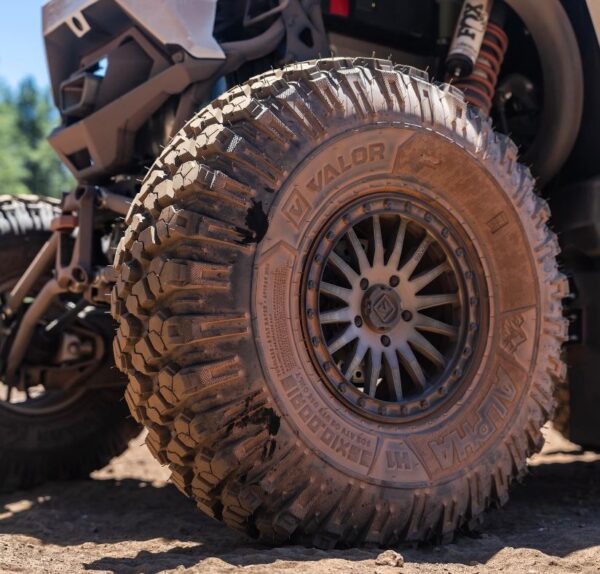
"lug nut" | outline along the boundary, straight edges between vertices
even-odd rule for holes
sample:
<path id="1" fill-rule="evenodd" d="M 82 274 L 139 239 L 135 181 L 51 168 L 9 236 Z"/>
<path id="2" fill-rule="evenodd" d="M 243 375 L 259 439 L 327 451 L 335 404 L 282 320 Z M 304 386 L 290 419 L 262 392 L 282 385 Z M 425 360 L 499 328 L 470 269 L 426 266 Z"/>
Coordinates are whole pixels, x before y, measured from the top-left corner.
<path id="1" fill-rule="evenodd" d="M 386 347 L 388 347 L 389 346 L 391 342 L 389 337 L 387 335 L 383 335 L 381 338 L 381 343 Z"/>
<path id="2" fill-rule="evenodd" d="M 399 277 L 394 275 L 395 276 L 391 276 L 389 280 L 389 283 L 391 287 L 397 287 L 400 281 Z"/>
<path id="3" fill-rule="evenodd" d="M 413 314 L 408 310 L 404 310 L 401 315 L 403 319 L 403 320 L 407 322 L 412 320 L 413 316 Z"/>
<path id="4" fill-rule="evenodd" d="M 354 322 L 355 326 L 359 328 L 362 327 L 363 323 L 363 321 L 361 317 L 360 316 L 356 316 L 354 319 Z"/>
<path id="5" fill-rule="evenodd" d="M 364 278 L 363 277 L 360 281 L 360 287 L 362 290 L 366 290 L 369 286 L 369 282 L 368 279 Z"/>

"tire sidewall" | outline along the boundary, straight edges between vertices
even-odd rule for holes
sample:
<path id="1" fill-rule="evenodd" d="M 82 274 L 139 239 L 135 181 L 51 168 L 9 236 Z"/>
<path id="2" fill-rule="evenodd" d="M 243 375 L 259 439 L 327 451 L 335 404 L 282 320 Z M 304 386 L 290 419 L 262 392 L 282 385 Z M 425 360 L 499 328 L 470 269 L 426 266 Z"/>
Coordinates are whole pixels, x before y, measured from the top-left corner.
<path id="1" fill-rule="evenodd" d="M 517 186 L 494 169 L 493 157 L 486 161 L 469 152 L 472 142 L 399 122 L 353 125 L 350 120 L 340 132 L 315 148 L 294 167 L 270 208 L 268 231 L 256 249 L 252 293 L 252 315 L 257 348 L 267 385 L 280 413 L 303 443 L 323 460 L 347 476 L 383 486 L 412 489 L 450 481 L 481 464 L 482 457 L 494 457 L 499 444 L 518 422 L 521 408 L 530 393 L 540 333 L 540 287 L 532 251 L 517 204 L 506 190 Z M 321 375 L 314 367 L 303 338 L 300 299 L 301 279 L 307 256 L 323 222 L 367 188 L 372 180 L 374 194 L 384 180 L 408 194 L 431 202 L 453 219 L 477 252 L 486 300 L 478 302 L 483 318 L 478 346 L 473 352 L 472 369 L 465 373 L 456 393 L 432 414 L 402 425 L 383 423 L 358 415 L 323 383 Z M 384 154 L 369 154 L 373 146 L 383 146 Z M 346 172 L 339 167 L 352 165 Z"/>

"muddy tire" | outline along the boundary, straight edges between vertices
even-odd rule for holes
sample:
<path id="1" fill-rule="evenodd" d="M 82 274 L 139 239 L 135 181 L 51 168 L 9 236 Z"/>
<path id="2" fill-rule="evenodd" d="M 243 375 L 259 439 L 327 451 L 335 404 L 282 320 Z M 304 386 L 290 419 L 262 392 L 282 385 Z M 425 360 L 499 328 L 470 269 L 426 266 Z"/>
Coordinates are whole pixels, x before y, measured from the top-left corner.
<path id="1" fill-rule="evenodd" d="M 118 386 L 73 394 L 59 403 L 49 396 L 31 400 L 7 403 L 6 388 L 0 376 L 0 492 L 31 487 L 48 480 L 86 477 L 92 471 L 103 467 L 114 457 L 125 450 L 130 439 L 140 432 L 140 427 L 132 420 L 122 399 L 123 388 L 126 381 L 114 368 L 108 342 L 102 366 L 91 375 L 90 384 L 97 378 L 103 381 L 115 381 Z M 49 236 L 50 223 L 59 211 L 57 200 L 29 196 L 13 197 L 0 195 L 0 260 L 2 264 L 2 276 L 0 280 L 0 293 L 6 293 L 17 281 Z M 107 342 L 111 341 L 115 323 L 103 312 L 89 315 L 97 330 L 102 332 Z"/>
<path id="2" fill-rule="evenodd" d="M 476 114 L 452 88 L 430 84 L 425 75 L 378 60 L 325 59 L 269 72 L 227 92 L 184 127 L 150 170 L 127 218 L 129 227 L 117 250 L 112 312 L 121 324 L 114 345 L 117 365 L 130 376 L 126 397 L 134 417 L 148 428 L 147 444 L 156 458 L 171 469 L 173 482 L 206 513 L 267 542 L 295 541 L 327 547 L 337 544 L 391 544 L 400 540 L 448 539 L 460 526 L 477 520 L 487 506 L 505 503 L 510 482 L 526 473 L 526 458 L 543 444 L 540 429 L 553 409 L 553 382 L 565 375 L 559 352 L 566 330 L 560 307 L 568 286 L 556 267 L 557 241 L 547 227 L 548 205 L 535 194 L 531 173 L 517 162 L 516 147 Z"/>

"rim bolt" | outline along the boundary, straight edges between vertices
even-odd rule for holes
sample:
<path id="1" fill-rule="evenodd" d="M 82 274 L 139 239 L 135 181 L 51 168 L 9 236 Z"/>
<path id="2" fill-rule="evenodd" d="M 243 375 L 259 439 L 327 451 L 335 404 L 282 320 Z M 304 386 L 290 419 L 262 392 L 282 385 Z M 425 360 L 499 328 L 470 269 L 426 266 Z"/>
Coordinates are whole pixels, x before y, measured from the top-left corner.
<path id="1" fill-rule="evenodd" d="M 366 290 L 369 286 L 369 282 L 368 279 L 364 278 L 363 277 L 360 281 L 360 287 L 362 290 Z"/>
<path id="2" fill-rule="evenodd" d="M 316 337 L 312 337 L 311 341 L 314 346 L 318 346 L 320 342 L 319 338 L 315 336 Z"/>
<path id="3" fill-rule="evenodd" d="M 355 326 L 359 328 L 362 327 L 363 323 L 363 321 L 361 317 L 360 316 L 356 316 L 354 319 L 354 322 Z"/>
<path id="4" fill-rule="evenodd" d="M 381 338 L 381 343 L 386 347 L 388 347 L 391 343 L 390 339 L 387 335 L 383 335 Z"/>
<path id="5" fill-rule="evenodd" d="M 332 240 L 334 238 L 334 234 L 333 231 L 329 230 L 326 234 L 326 238 L 329 240 Z"/>
<path id="6" fill-rule="evenodd" d="M 308 283 L 308 288 L 312 290 L 313 289 L 315 288 L 315 284 L 314 280 L 309 280 Z"/>
<path id="7" fill-rule="evenodd" d="M 391 287 L 397 287 L 400 281 L 399 277 L 394 275 L 395 276 L 390 277 L 389 282 L 389 283 Z"/>
<path id="8" fill-rule="evenodd" d="M 412 320 L 413 316 L 413 314 L 408 310 L 404 310 L 401 315 L 404 321 L 408 322 Z"/>
<path id="9" fill-rule="evenodd" d="M 308 308 L 307 313 L 308 318 L 314 318 L 315 314 L 314 310 L 313 309 L 309 309 Z"/>

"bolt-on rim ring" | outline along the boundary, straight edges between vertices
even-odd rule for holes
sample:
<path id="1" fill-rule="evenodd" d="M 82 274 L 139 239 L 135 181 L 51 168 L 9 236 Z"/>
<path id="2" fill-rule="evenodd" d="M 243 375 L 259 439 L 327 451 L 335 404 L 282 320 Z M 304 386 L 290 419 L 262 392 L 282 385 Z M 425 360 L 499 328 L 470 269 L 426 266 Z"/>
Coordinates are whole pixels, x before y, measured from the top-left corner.
<path id="1" fill-rule="evenodd" d="M 460 384 L 479 338 L 481 288 L 473 270 L 476 255 L 443 215 L 417 198 L 397 192 L 384 192 L 363 197 L 340 210 L 317 235 L 305 264 L 301 300 L 303 326 L 313 364 L 336 395 L 364 416 L 395 421 L 423 415 L 447 399 Z"/>

